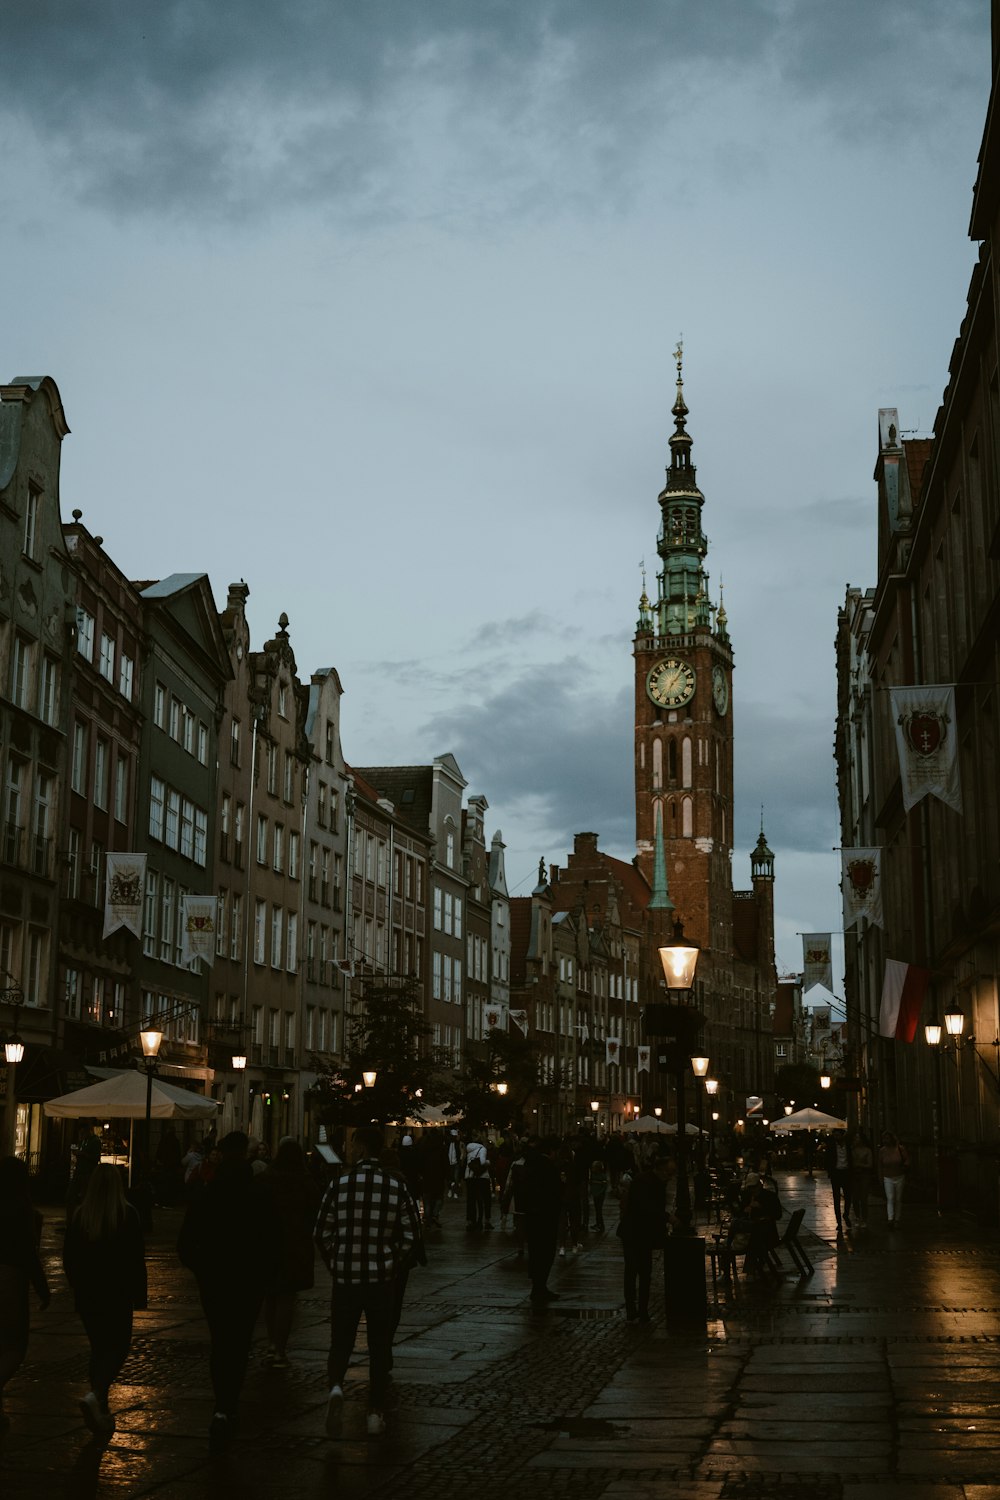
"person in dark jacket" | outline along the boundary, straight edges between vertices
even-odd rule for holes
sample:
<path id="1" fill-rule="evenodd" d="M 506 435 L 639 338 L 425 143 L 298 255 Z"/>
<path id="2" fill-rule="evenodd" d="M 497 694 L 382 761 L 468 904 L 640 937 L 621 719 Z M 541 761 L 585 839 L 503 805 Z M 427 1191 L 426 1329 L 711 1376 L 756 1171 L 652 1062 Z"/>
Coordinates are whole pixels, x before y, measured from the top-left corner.
<path id="1" fill-rule="evenodd" d="M 0 1435 L 9 1428 L 9 1420 L 3 1412 L 3 1394 L 6 1385 L 23 1361 L 27 1350 L 30 1321 L 28 1294 L 29 1286 L 33 1287 L 43 1310 L 49 1306 L 50 1292 L 38 1250 L 42 1216 L 32 1207 L 28 1191 L 28 1172 L 24 1162 L 14 1157 L 0 1159 Z"/>
<path id="2" fill-rule="evenodd" d="M 666 1187 L 661 1173 L 652 1160 L 647 1160 L 633 1175 L 623 1174 L 621 1181 L 621 1200 L 620 1217 L 617 1233 L 622 1240 L 624 1255 L 624 1290 L 626 1318 L 629 1323 L 648 1323 L 653 1250 L 665 1244 L 667 1229 Z"/>
<path id="3" fill-rule="evenodd" d="M 269 1345 L 266 1361 L 275 1369 L 288 1369 L 287 1345 L 294 1321 L 297 1292 L 310 1289 L 314 1283 L 314 1248 L 312 1234 L 321 1194 L 307 1167 L 302 1147 L 290 1136 L 280 1142 L 267 1174 L 267 1183 L 271 1191 L 278 1223 L 278 1258 L 265 1295 L 265 1315 Z"/>
<path id="4" fill-rule="evenodd" d="M 89 1370 L 91 1389 L 79 1403 L 85 1423 L 96 1436 L 106 1439 L 115 1431 L 115 1421 L 109 1410 L 109 1393 L 126 1360 L 131 1344 L 134 1310 L 147 1307 L 147 1280 L 142 1227 L 137 1209 L 127 1203 L 119 1169 L 104 1163 L 91 1172 L 83 1199 L 70 1220 L 64 1245 L 63 1266 L 90 1344 Z"/>
<path id="5" fill-rule="evenodd" d="M 194 1272 L 211 1339 L 210 1370 L 216 1406 L 208 1429 L 211 1451 L 220 1451 L 232 1440 L 236 1426 L 240 1393 L 245 1378 L 255 1326 L 268 1285 L 273 1281 L 279 1258 L 278 1222 L 266 1174 L 256 1178 L 247 1159 L 247 1135 L 233 1131 L 219 1142 L 220 1163 L 211 1181 L 189 1204 L 179 1237 L 178 1253 L 182 1263 Z"/>
<path id="6" fill-rule="evenodd" d="M 555 1137 L 547 1137 L 528 1145 L 524 1154 L 524 1167 L 518 1190 L 518 1209 L 523 1212 L 531 1289 L 531 1301 L 540 1310 L 550 1301 L 558 1299 L 558 1295 L 547 1287 L 548 1276 L 555 1258 L 561 1210 L 561 1182 L 557 1159 L 560 1144 Z"/>

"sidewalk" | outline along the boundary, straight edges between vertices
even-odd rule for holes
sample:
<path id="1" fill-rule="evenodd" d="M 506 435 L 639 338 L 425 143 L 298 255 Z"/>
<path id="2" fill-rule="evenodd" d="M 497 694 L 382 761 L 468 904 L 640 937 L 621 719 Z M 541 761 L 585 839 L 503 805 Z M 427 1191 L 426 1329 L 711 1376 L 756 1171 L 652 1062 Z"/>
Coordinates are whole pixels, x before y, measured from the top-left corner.
<path id="1" fill-rule="evenodd" d="M 75 1406 L 86 1387 L 86 1345 L 59 1268 L 59 1220 L 47 1220 L 45 1246 L 55 1294 L 49 1312 L 34 1317 L 28 1360 L 7 1390 L 12 1432 L 0 1442 L 0 1498 L 59 1495 L 204 1500 L 222 1490 L 242 1496 L 357 1497 L 595 1500 L 811 1496 L 813 1500 L 883 1500 L 887 1488 L 904 1500 L 1000 1500 L 996 1452 L 1000 1442 L 1000 1256 L 997 1237 L 923 1208 L 906 1208 L 903 1226 L 891 1237 L 874 1202 L 870 1230 L 836 1242 L 828 1183 L 799 1176 L 780 1178 L 785 1210 L 803 1205 L 815 1275 L 801 1282 L 792 1273 L 710 1289 L 709 1324 L 705 1334 L 667 1334 L 658 1290 L 652 1326 L 627 1326 L 621 1313 L 621 1250 L 613 1232 L 555 1264 L 556 1311 L 532 1314 L 524 1272 L 504 1236 L 467 1237 L 461 1204 L 447 1203 L 444 1230 L 428 1244 L 430 1265 L 413 1272 L 397 1344 L 395 1378 L 402 1402 L 385 1438 L 364 1437 L 365 1368 L 360 1358 L 349 1379 L 343 1438 L 334 1443 L 323 1436 L 329 1287 L 324 1272 L 302 1302 L 289 1371 L 274 1372 L 255 1362 L 247 1379 L 241 1439 L 226 1456 L 209 1458 L 206 1437 L 211 1407 L 205 1334 L 193 1282 L 172 1255 L 179 1214 L 159 1210 L 150 1249 L 150 1312 L 138 1315 L 132 1353 L 113 1399 L 120 1429 L 106 1450 L 91 1444 Z"/>

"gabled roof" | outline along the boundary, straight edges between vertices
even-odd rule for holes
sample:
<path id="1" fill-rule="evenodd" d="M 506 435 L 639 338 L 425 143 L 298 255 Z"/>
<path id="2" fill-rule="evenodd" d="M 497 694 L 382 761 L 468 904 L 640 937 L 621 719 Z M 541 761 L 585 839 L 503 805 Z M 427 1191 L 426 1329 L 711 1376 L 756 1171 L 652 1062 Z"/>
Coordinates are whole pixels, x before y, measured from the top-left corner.
<path id="1" fill-rule="evenodd" d="M 433 785 L 433 767 L 428 765 L 399 767 L 389 766 L 362 767 L 354 774 L 361 774 L 377 791 L 377 795 L 385 798 L 394 805 L 397 815 L 410 826 L 423 834 L 428 834 L 431 824 Z"/>
<path id="2" fill-rule="evenodd" d="M 175 573 L 162 580 L 139 586 L 144 598 L 153 599 L 165 599 L 181 593 L 190 587 L 200 579 L 207 579 L 207 574 L 203 573 Z"/>

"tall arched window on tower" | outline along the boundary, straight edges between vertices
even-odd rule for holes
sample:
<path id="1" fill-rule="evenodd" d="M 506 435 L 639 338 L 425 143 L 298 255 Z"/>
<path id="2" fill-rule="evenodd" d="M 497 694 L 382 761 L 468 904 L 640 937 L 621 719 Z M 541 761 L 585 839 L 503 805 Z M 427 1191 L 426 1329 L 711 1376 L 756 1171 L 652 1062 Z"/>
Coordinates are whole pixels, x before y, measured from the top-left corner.
<path id="1" fill-rule="evenodd" d="M 677 809 L 676 802 L 672 800 L 669 805 L 670 811 L 670 832 L 671 836 L 676 836 L 677 832 Z"/>
<path id="2" fill-rule="evenodd" d="M 653 739 L 653 786 L 658 788 L 662 786 L 663 759 L 662 750 L 662 741 L 658 738 Z"/>
<path id="3" fill-rule="evenodd" d="M 692 744 L 690 736 L 685 736 L 682 742 L 682 784 L 685 788 L 692 787 Z"/>
<path id="4" fill-rule="evenodd" d="M 677 755 L 676 742 L 673 738 L 668 741 L 668 777 L 671 785 L 675 785 L 677 781 Z"/>
<path id="5" fill-rule="evenodd" d="M 693 834 L 693 806 L 691 797 L 684 797 L 682 805 L 682 836 L 690 838 Z"/>

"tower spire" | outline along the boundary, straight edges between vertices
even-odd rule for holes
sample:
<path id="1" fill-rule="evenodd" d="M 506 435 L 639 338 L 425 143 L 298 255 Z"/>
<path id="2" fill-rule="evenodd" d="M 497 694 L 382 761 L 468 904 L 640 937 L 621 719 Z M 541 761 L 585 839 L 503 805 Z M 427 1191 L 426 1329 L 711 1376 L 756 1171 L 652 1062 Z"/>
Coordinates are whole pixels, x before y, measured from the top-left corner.
<path id="1" fill-rule="evenodd" d="M 673 911 L 674 907 L 669 894 L 665 846 L 662 823 L 662 804 L 658 801 L 656 805 L 653 880 L 653 886 L 648 908 Z"/>

